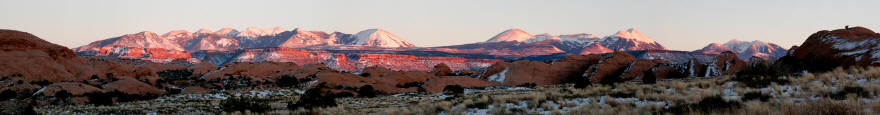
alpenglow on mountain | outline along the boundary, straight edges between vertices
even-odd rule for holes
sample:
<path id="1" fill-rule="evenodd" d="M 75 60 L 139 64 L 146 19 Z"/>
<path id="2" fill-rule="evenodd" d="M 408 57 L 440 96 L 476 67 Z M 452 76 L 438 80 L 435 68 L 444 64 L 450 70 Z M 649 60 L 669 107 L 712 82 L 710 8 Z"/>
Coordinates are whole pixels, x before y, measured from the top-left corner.
<path id="1" fill-rule="evenodd" d="M 698 53 L 715 54 L 719 54 L 725 51 L 731 51 L 737 54 L 740 59 L 748 59 L 752 57 L 757 57 L 765 59 L 769 59 L 778 58 L 783 56 L 787 53 L 787 49 L 784 48 L 772 43 L 757 40 L 753 41 L 747 41 L 731 40 L 723 44 L 712 43 L 701 49 L 694 51 Z"/>
<path id="2" fill-rule="evenodd" d="M 97 50 L 106 47 L 126 47 L 149 48 L 160 48 L 172 50 L 191 51 L 209 50 L 226 51 L 240 49 L 277 47 L 282 48 L 299 48 L 313 46 L 355 46 L 388 47 L 416 47 L 391 33 L 382 29 L 370 29 L 359 32 L 356 34 L 349 34 L 338 32 L 329 33 L 320 31 L 311 31 L 298 28 L 289 31 L 279 27 L 268 29 L 250 27 L 243 31 L 239 31 L 231 28 L 223 28 L 217 31 L 213 32 L 207 29 L 201 29 L 194 33 L 189 32 L 185 30 L 175 30 L 162 35 L 147 31 L 134 34 L 130 34 L 94 42 L 74 49 L 80 51 Z"/>
<path id="3" fill-rule="evenodd" d="M 687 62 L 694 59 L 706 61 L 724 51 L 741 48 L 737 45 L 730 45 L 714 50 L 684 51 L 671 51 L 635 29 L 621 30 L 607 36 L 601 37 L 595 34 L 582 33 L 561 35 L 541 34 L 532 34 L 520 29 L 509 29 L 489 38 L 484 42 L 434 47 L 418 47 L 384 29 L 368 29 L 352 34 L 337 32 L 312 31 L 299 28 L 288 30 L 281 28 L 260 28 L 250 27 L 242 31 L 231 28 L 224 28 L 214 31 L 207 29 L 200 29 L 195 32 L 176 30 L 161 34 L 146 31 L 98 41 L 73 49 L 78 55 L 89 56 L 106 56 L 145 60 L 164 63 L 178 62 L 199 63 L 206 62 L 218 65 L 235 62 L 260 62 L 264 61 L 283 62 L 291 62 L 299 64 L 325 64 L 337 70 L 356 71 L 368 67 L 377 66 L 398 70 L 430 70 L 434 65 L 443 63 L 455 70 L 484 68 L 496 62 L 508 60 L 556 60 L 569 55 L 607 54 L 617 51 L 632 52 L 635 57 L 645 59 L 663 59 L 674 63 Z M 760 45 L 770 43 L 759 42 L 757 47 L 734 51 L 743 57 L 784 54 L 784 49 L 780 50 L 774 45 L 766 46 Z"/>

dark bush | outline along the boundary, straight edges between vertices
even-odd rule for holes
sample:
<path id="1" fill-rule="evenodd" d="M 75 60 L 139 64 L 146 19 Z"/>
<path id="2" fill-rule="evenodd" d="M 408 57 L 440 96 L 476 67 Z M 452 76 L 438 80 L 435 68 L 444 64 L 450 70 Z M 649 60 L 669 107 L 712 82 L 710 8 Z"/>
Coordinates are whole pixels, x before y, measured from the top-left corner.
<path id="1" fill-rule="evenodd" d="M 18 100 L 0 101 L 0 106 L 0 115 L 37 115 L 37 114 L 34 109 L 36 105 L 36 102 L 32 99 L 22 99 Z"/>
<path id="2" fill-rule="evenodd" d="M 357 93 L 358 91 L 358 96 L 363 97 L 375 97 L 379 94 L 378 93 L 371 85 L 365 85 L 359 88 L 358 87 Z"/>
<path id="3" fill-rule="evenodd" d="M 289 87 L 298 85 L 300 82 L 295 76 L 289 75 L 283 75 L 276 81 L 276 85 L 280 87 Z"/>
<path id="4" fill-rule="evenodd" d="M 656 77 L 653 71 L 647 71 L 649 72 L 645 72 L 644 77 L 642 79 L 643 84 L 655 84 L 656 82 Z"/>
<path id="5" fill-rule="evenodd" d="M 757 99 L 763 102 L 769 100 L 770 96 L 759 92 L 749 92 L 744 94 L 742 100 L 745 101 L 753 100 Z"/>
<path id="6" fill-rule="evenodd" d="M 423 83 L 419 82 L 409 82 L 402 85 L 400 84 L 395 85 L 397 86 L 395 87 L 402 88 L 407 88 L 414 87 L 418 87 L 422 86 Z"/>
<path id="7" fill-rule="evenodd" d="M 63 91 L 59 91 L 55 93 L 55 97 L 61 100 L 64 100 L 72 96 L 72 94 L 65 90 L 61 90 Z"/>
<path id="8" fill-rule="evenodd" d="M 464 92 L 464 88 L 459 85 L 447 85 L 444 89 L 444 91 L 443 89 L 444 94 L 449 95 L 462 95 Z"/>
<path id="9" fill-rule="evenodd" d="M 113 105 L 113 100 L 114 96 L 110 94 L 101 92 L 94 92 L 92 93 L 88 93 L 84 94 L 88 99 L 90 104 L 92 104 L 98 106 L 108 106 Z"/>
<path id="10" fill-rule="evenodd" d="M 749 87 L 762 88 L 767 86 L 772 83 L 785 84 L 789 82 L 787 79 L 784 79 L 784 76 L 791 75 L 791 69 L 787 66 L 783 64 L 779 63 L 768 65 L 768 63 L 764 61 L 759 62 L 754 62 L 743 68 L 743 70 L 737 73 L 735 77 L 732 78 L 733 81 L 737 81 L 742 83 Z"/>
<path id="11" fill-rule="evenodd" d="M 372 74 L 368 73 L 362 73 L 358 76 L 367 77 L 368 77 Z"/>
<path id="12" fill-rule="evenodd" d="M 175 70 L 168 70 L 157 72 L 157 75 L 165 79 L 167 79 L 170 81 L 187 80 L 191 80 L 193 74 L 193 70 L 189 69 L 179 69 Z"/>
<path id="13" fill-rule="evenodd" d="M 272 108 L 269 104 L 270 100 L 264 99 L 260 99 L 256 97 L 244 96 L 240 96 L 242 97 L 230 97 L 224 100 L 220 103 L 222 109 L 227 112 L 240 111 L 244 111 L 248 110 L 252 112 L 261 113 L 267 112 Z"/>
<path id="14" fill-rule="evenodd" d="M 524 83 L 526 84 L 521 84 L 516 87 L 524 87 L 533 88 L 537 86 L 535 83 Z"/>
<path id="15" fill-rule="evenodd" d="M 52 84 L 52 82 L 46 80 L 43 80 L 39 81 L 34 81 L 36 82 L 32 81 L 31 84 L 36 84 L 40 86 L 46 86 Z"/>
<path id="16" fill-rule="evenodd" d="M 635 97 L 635 95 L 636 94 L 632 93 L 617 92 L 609 94 L 609 96 L 617 98 L 628 98 Z"/>
<path id="17" fill-rule="evenodd" d="M 839 92 L 829 94 L 829 97 L 835 99 L 841 100 L 846 99 L 846 96 L 850 94 L 853 94 L 859 97 L 868 97 L 870 93 L 861 87 L 853 86 L 847 86 L 842 89 L 844 90 L 838 91 Z"/>
<path id="18" fill-rule="evenodd" d="M 10 90 L 5 90 L 1 93 L 0 94 L 0 100 L 6 100 L 16 98 L 18 95 L 18 93 L 14 91 Z"/>
<path id="19" fill-rule="evenodd" d="M 710 97 L 705 97 L 700 101 L 697 103 L 684 105 L 674 106 L 667 109 L 666 112 L 668 112 L 676 114 L 682 114 L 691 113 L 690 109 L 691 110 L 694 110 L 702 112 L 727 112 L 732 111 L 737 108 L 741 107 L 741 103 L 736 101 L 728 101 L 724 100 L 721 96 L 708 96 Z"/>
<path id="20" fill-rule="evenodd" d="M 327 96 L 323 95 L 324 91 L 320 88 L 311 88 L 306 91 L 297 102 L 289 102 L 288 105 L 288 109 L 292 109 L 294 110 L 299 108 L 303 108 L 308 109 L 317 108 L 330 107 L 337 106 L 335 99 L 335 96 Z"/>
<path id="21" fill-rule="evenodd" d="M 582 78 L 580 79 L 575 80 L 575 82 L 574 87 L 577 88 L 587 88 L 585 87 L 589 86 L 593 84 L 588 80 Z"/>

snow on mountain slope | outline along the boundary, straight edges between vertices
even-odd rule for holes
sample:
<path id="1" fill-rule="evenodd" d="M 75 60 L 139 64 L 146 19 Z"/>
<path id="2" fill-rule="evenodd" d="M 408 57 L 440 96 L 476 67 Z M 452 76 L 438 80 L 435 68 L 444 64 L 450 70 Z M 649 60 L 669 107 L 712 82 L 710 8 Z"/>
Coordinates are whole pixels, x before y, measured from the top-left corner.
<path id="1" fill-rule="evenodd" d="M 601 45 L 601 43 L 597 42 L 593 42 L 582 49 L 578 54 L 584 55 L 595 54 L 601 54 L 614 52 L 614 50 L 609 49 Z"/>
<path id="2" fill-rule="evenodd" d="M 199 29 L 198 32 L 197 30 L 195 34 L 210 34 L 215 33 L 209 29 L 203 28 Z"/>
<path id="3" fill-rule="evenodd" d="M 266 28 L 267 29 L 252 27 L 248 27 L 245 31 L 241 31 L 237 36 L 242 37 L 251 37 L 268 36 L 272 36 L 280 33 L 286 31 L 286 30 L 280 27 L 270 28 L 272 29 Z"/>
<path id="4" fill-rule="evenodd" d="M 416 47 L 413 45 L 403 40 L 397 36 L 390 33 L 382 29 L 369 29 L 357 33 L 356 36 L 356 41 L 352 44 L 345 44 L 348 45 L 357 45 L 368 46 L 389 47 Z"/>
<path id="5" fill-rule="evenodd" d="M 741 59 L 748 59 L 753 56 L 764 58 L 764 59 L 777 58 L 781 57 L 785 55 L 787 51 L 786 49 L 775 44 L 757 40 L 753 41 L 747 41 L 731 40 L 723 44 L 713 43 L 699 50 L 693 51 L 699 53 L 715 54 L 719 54 L 725 51 L 731 51 L 737 54 L 737 57 Z"/>
<path id="6" fill-rule="evenodd" d="M 166 39 L 174 41 L 175 44 L 180 46 L 182 47 L 183 45 L 181 44 L 184 44 L 195 37 L 195 33 L 191 33 L 185 30 L 175 30 L 164 34 L 161 36 L 164 37 Z"/>
<path id="7" fill-rule="evenodd" d="M 211 35 L 206 35 L 197 37 L 187 42 L 184 47 L 185 47 L 187 51 L 213 50 L 216 51 L 229 51 L 234 50 L 239 48 L 239 42 L 237 39 L 225 36 L 214 34 L 209 34 Z"/>
<path id="8" fill-rule="evenodd" d="M 615 35 L 605 37 L 601 42 L 606 47 L 613 50 L 624 50 L 628 51 L 641 50 L 666 50 L 666 48 L 661 45 L 650 38 L 639 32 L 638 30 L 632 28 L 625 31 L 622 30 L 617 32 Z"/>
<path id="9" fill-rule="evenodd" d="M 498 34 L 487 41 L 485 42 L 500 42 L 511 41 L 522 42 L 534 37 L 534 36 L 520 29 L 510 29 Z"/>
<path id="10" fill-rule="evenodd" d="M 229 27 L 224 27 L 226 28 L 221 28 L 221 29 L 213 33 L 216 34 L 227 36 L 235 36 L 239 34 L 240 33 L 239 31 Z"/>
<path id="11" fill-rule="evenodd" d="M 277 47 L 294 48 L 319 45 L 325 45 L 330 46 L 335 45 L 336 39 L 329 34 L 324 32 L 318 31 L 308 31 L 302 28 L 298 28 L 293 31 L 288 32 L 284 32 L 275 36 L 278 38 L 272 38 L 284 41 Z"/>
<path id="12" fill-rule="evenodd" d="M 442 48 L 465 49 L 469 50 L 480 49 L 491 51 L 505 51 L 505 54 L 534 54 L 532 53 L 515 53 L 518 52 L 532 52 L 536 51 L 548 53 L 551 52 L 558 52 L 555 50 L 560 50 L 564 53 L 575 54 L 586 54 L 605 53 L 617 50 L 631 51 L 642 50 L 666 50 L 663 46 L 641 33 L 635 29 L 621 30 L 613 35 L 601 38 L 593 34 L 587 34 L 583 33 L 579 34 L 559 35 L 555 36 L 550 34 L 531 35 L 520 29 L 509 29 L 493 37 L 487 41 L 469 45 L 460 45 L 441 47 Z M 515 42 L 511 44 L 506 44 L 502 42 Z M 494 45 L 505 45 L 503 46 L 492 46 Z M 592 46 L 594 45 L 602 45 L 600 46 Z"/>
<path id="13" fill-rule="evenodd" d="M 162 48 L 172 50 L 183 50 L 183 47 L 175 41 L 171 39 L 167 39 L 155 33 L 147 31 L 134 34 L 129 34 L 118 37 L 97 41 L 91 43 L 87 45 L 75 48 L 76 51 L 99 50 L 103 47 L 117 47 L 115 46 L 124 47 L 150 48 Z"/>

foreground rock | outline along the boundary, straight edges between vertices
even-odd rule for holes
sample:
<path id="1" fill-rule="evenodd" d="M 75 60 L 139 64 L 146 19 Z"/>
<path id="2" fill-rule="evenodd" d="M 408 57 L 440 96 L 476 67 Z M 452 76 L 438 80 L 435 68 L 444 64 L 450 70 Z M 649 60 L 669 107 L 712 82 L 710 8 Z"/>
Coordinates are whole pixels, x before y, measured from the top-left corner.
<path id="1" fill-rule="evenodd" d="M 817 32 L 809 36 L 805 42 L 798 47 L 790 49 L 794 51 L 790 53 L 791 58 L 803 64 L 799 66 L 809 71 L 825 71 L 835 67 L 842 66 L 846 67 L 853 66 L 876 66 L 880 65 L 880 34 L 863 27 L 851 27 L 853 28 L 839 29 L 830 31 L 826 30 Z"/>

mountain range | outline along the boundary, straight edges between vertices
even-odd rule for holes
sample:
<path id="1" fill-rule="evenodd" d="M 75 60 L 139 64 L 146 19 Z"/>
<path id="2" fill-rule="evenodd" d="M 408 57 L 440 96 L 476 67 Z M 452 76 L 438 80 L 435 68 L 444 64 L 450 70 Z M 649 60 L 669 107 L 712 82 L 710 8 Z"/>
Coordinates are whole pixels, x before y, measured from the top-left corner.
<path id="1" fill-rule="evenodd" d="M 690 52 L 672 51 L 635 29 L 621 30 L 612 35 L 602 37 L 585 33 L 561 35 L 541 34 L 531 34 L 520 29 L 508 29 L 492 37 L 488 41 L 458 45 L 434 47 L 418 47 L 384 29 L 368 29 L 352 34 L 337 32 L 312 31 L 298 28 L 289 31 L 279 27 L 271 28 L 262 28 L 250 27 L 242 31 L 231 28 L 223 28 L 216 31 L 201 29 L 195 32 L 189 32 L 185 30 L 175 30 L 161 35 L 147 31 L 97 41 L 73 49 L 78 55 L 91 56 L 106 56 L 148 60 L 166 63 L 181 60 L 191 63 L 209 62 L 218 65 L 231 62 L 257 62 L 261 61 L 294 62 L 300 64 L 325 63 L 336 69 L 351 71 L 357 71 L 366 67 L 377 66 L 398 70 L 430 70 L 435 64 L 446 63 L 454 70 L 484 68 L 498 61 L 526 59 L 533 60 L 554 60 L 569 55 L 605 54 L 617 51 L 626 51 L 635 54 L 637 58 L 650 59 L 664 59 L 679 63 L 685 62 L 696 57 L 714 57 L 698 55 L 716 55 L 725 51 L 733 51 L 742 59 L 754 56 L 767 59 L 780 57 L 788 51 L 774 44 L 760 41 L 745 42 L 733 40 L 723 44 L 713 43 L 702 49 Z"/>

